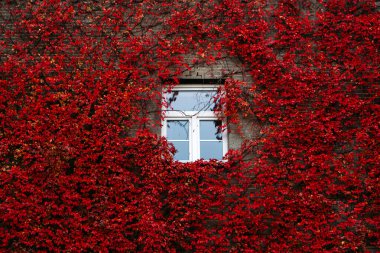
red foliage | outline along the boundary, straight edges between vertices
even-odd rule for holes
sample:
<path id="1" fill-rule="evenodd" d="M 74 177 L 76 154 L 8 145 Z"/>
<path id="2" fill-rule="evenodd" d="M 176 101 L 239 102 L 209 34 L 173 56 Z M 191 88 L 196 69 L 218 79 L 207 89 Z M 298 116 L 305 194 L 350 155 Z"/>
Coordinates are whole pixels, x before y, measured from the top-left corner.
<path id="1" fill-rule="evenodd" d="M 379 103 L 379 14 L 373 1 L 354 1 L 332 0 L 315 3 L 300 0 L 258 1 L 225 0 L 221 1 L 129 1 L 109 0 L 93 1 L 55 0 L 13 1 L 7 0 L 0 4 L 2 28 L 1 45 L 0 126 L 0 249 L 6 251 L 188 251 L 211 252 L 231 251 L 312 252 L 364 251 L 367 246 L 379 246 Z M 240 150 L 230 150 L 227 162 L 199 161 L 184 164 L 172 160 L 170 145 L 149 130 L 160 124 L 157 110 L 161 105 L 161 90 L 167 80 L 176 80 L 183 71 L 201 63 L 211 63 L 226 56 L 233 56 L 240 60 L 252 77 L 252 82 L 247 83 L 229 78 L 226 83 L 227 94 L 222 98 L 224 114 L 233 124 L 254 131 L 261 133 L 245 140 Z M 187 55 L 195 55 L 196 59 L 190 63 L 183 58 Z M 226 70 L 226 77 L 233 76 Z"/>

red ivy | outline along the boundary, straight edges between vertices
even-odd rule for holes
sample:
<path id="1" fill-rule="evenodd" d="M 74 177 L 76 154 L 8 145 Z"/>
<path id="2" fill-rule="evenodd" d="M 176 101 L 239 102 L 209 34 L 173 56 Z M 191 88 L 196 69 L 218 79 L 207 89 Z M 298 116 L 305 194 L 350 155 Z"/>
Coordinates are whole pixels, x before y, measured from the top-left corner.
<path id="1" fill-rule="evenodd" d="M 63 251 L 222 252 L 226 251 L 313 252 L 327 251 L 340 252 L 365 251 L 367 247 L 379 247 L 379 105 L 379 14 L 374 1 L 353 1 L 335 0 L 312 2 L 299 0 L 259 1 L 133 1 L 103 0 L 94 2 L 45 0 L 27 1 L 7 1 L 0 3 L 1 32 L 0 139 L 0 249 L 4 251 Z M 223 70 L 228 79 L 225 85 L 226 94 L 221 98 L 224 116 L 239 129 L 244 142 L 239 150 L 232 150 L 227 154 L 228 162 L 200 161 L 184 164 L 172 160 L 173 148 L 155 134 L 160 124 L 161 90 L 170 79 L 175 82 L 182 72 L 202 64 L 211 64 L 226 57 L 234 57 L 240 60 L 252 79 L 245 82 L 233 79 L 233 70 Z M 194 60 L 185 59 L 193 54 Z"/>

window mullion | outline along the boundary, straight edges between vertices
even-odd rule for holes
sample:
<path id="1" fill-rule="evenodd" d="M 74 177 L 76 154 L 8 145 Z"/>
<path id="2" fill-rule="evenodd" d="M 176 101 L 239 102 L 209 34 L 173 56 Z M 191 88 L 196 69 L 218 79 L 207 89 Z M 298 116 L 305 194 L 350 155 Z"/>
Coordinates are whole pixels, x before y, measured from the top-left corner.
<path id="1" fill-rule="evenodd" d="M 192 124 L 192 132 L 191 134 L 193 139 L 192 146 L 193 156 L 193 160 L 195 160 L 199 159 L 200 156 L 199 147 L 200 140 L 199 142 L 199 118 L 198 120 L 197 116 L 192 116 L 192 120 L 191 118 Z"/>
<path id="2" fill-rule="evenodd" d="M 192 135 L 193 129 L 193 123 L 192 118 L 188 118 L 189 122 L 189 160 L 192 161 L 193 161 L 194 157 L 194 153 L 192 149 L 193 143 L 194 139 L 193 141 L 193 133 Z"/>

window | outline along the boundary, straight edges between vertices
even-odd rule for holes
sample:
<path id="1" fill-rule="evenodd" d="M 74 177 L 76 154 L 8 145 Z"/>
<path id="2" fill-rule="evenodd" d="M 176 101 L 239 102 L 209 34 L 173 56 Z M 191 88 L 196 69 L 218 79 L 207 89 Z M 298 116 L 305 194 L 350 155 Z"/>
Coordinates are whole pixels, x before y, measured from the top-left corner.
<path id="1" fill-rule="evenodd" d="M 222 129 L 222 121 L 216 116 L 215 111 L 217 104 L 216 98 L 218 85 L 204 84 L 179 85 L 170 92 L 164 92 L 165 105 L 165 118 L 163 124 L 162 135 L 166 137 L 169 142 L 173 144 L 176 150 L 174 158 L 181 161 L 193 161 L 202 158 L 206 160 L 213 159 L 221 160 L 227 151 L 227 135 L 226 131 Z"/>

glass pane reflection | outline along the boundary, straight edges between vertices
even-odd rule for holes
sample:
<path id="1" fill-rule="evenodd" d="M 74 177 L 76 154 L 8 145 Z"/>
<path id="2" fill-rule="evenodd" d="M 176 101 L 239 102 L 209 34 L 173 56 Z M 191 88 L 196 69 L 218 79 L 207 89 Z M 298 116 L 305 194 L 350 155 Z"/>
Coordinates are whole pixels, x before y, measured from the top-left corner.
<path id="1" fill-rule="evenodd" d="M 176 152 L 174 155 L 174 159 L 177 160 L 189 160 L 189 141 L 171 141 L 171 142 L 174 146 L 176 150 Z"/>
<path id="2" fill-rule="evenodd" d="M 200 158 L 207 159 L 215 159 L 222 160 L 223 156 L 223 145 L 222 141 L 200 141 Z"/>
<path id="3" fill-rule="evenodd" d="M 216 108 L 216 103 L 214 102 L 214 98 L 217 94 L 217 91 L 211 91 L 204 90 L 198 91 L 184 91 L 174 91 L 170 93 L 166 94 L 166 101 L 169 103 L 168 110 L 189 111 L 214 111 Z"/>
<path id="4" fill-rule="evenodd" d="M 189 140 L 189 121 L 187 120 L 168 120 L 167 123 L 167 139 L 170 140 Z"/>
<path id="5" fill-rule="evenodd" d="M 200 123 L 200 139 L 203 140 L 222 140 L 222 130 L 221 125 L 222 127 L 222 122 L 219 120 L 201 120 Z"/>

